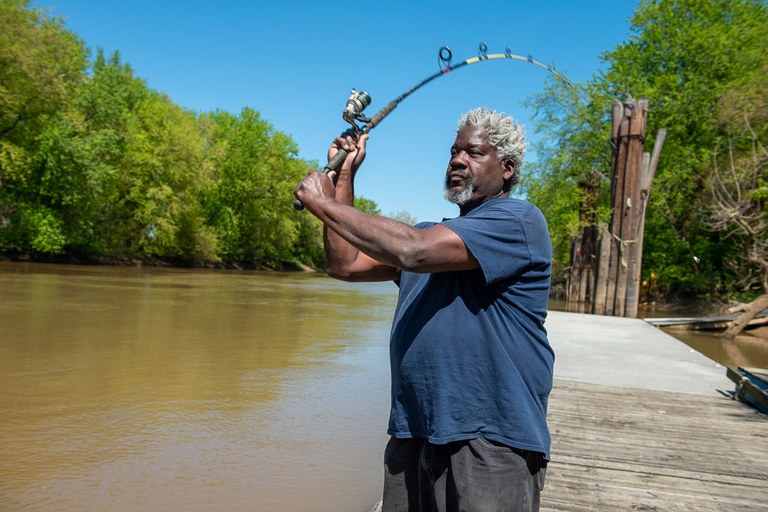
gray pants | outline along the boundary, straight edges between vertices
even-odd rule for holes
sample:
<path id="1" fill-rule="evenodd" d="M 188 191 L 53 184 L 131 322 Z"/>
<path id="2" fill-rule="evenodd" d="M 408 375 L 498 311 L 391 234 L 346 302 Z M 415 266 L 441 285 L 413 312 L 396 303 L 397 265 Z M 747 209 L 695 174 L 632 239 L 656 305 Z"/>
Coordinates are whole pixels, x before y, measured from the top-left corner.
<path id="1" fill-rule="evenodd" d="M 399 439 L 391 437 L 385 452 L 385 480 L 383 498 L 383 512 L 427 511 L 433 512 L 535 512 L 539 510 L 541 491 L 544 485 L 546 462 L 540 453 L 516 449 L 481 438 L 439 445 L 431 444 L 422 439 Z"/>

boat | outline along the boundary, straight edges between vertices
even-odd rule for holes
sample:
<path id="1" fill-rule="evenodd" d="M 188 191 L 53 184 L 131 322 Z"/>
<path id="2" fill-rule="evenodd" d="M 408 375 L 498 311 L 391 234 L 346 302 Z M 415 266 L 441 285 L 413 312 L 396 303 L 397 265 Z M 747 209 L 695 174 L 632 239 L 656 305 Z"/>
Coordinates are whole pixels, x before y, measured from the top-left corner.
<path id="1" fill-rule="evenodd" d="M 750 368 L 738 367 L 735 369 L 728 367 L 726 373 L 728 378 L 736 384 L 735 396 L 740 400 L 752 406 L 759 411 L 768 415 L 768 370 L 759 368 Z"/>

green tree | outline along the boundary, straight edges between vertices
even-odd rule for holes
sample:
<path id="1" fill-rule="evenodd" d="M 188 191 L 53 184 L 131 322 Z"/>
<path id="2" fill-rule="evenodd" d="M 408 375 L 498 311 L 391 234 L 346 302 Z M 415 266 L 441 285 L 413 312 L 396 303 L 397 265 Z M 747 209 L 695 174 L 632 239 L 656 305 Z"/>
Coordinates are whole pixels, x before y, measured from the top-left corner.
<path id="1" fill-rule="evenodd" d="M 297 147 L 290 137 L 276 130 L 253 109 L 245 107 L 238 116 L 222 111 L 210 114 L 206 120 L 206 159 L 210 167 L 213 183 L 205 201 L 205 210 L 211 223 L 220 232 L 222 255 L 226 260 L 278 266 L 292 261 L 300 254 L 307 255 L 314 252 L 300 247 L 300 243 L 316 243 L 317 237 L 310 223 L 300 219 L 299 214 L 293 210 L 292 190 L 305 174 L 308 164 L 297 157 Z"/>
<path id="2" fill-rule="evenodd" d="M 64 28 L 60 20 L 47 17 L 24 0 L 2 0 L 0 4 L 0 250 L 60 252 L 65 242 L 63 221 L 56 214 L 55 209 L 36 201 L 36 178 L 33 174 L 33 157 L 39 145 L 39 137 L 51 117 L 57 115 L 71 100 L 83 78 L 88 56 L 83 44 L 75 35 Z"/>
<path id="3" fill-rule="evenodd" d="M 381 211 L 376 202 L 370 199 L 360 196 L 355 196 L 354 201 L 354 207 L 366 214 L 381 216 Z"/>
<path id="4" fill-rule="evenodd" d="M 401 211 L 390 213 L 388 217 L 406 224 L 414 226 L 418 222 L 416 218 L 409 212 L 405 210 L 401 210 Z"/>
<path id="5" fill-rule="evenodd" d="M 211 184 L 203 166 L 203 140 L 195 115 L 180 108 L 164 96 L 153 94 L 140 104 L 126 143 L 126 166 L 129 181 L 128 198 L 139 230 L 138 248 L 142 253 L 186 259 L 193 262 L 215 260 L 218 244 L 215 230 L 206 227 L 201 199 Z"/>
<path id="6" fill-rule="evenodd" d="M 608 67 L 586 85 L 591 102 L 585 107 L 556 109 L 557 100 L 564 95 L 561 87 L 552 87 L 546 99 L 535 99 L 540 122 L 559 121 L 549 126 L 548 138 L 535 182 L 530 184 L 531 198 L 547 210 L 552 205 L 561 211 L 554 223 L 556 228 L 572 225 L 572 221 L 562 221 L 565 211 L 578 211 L 578 177 L 596 170 L 607 177 L 609 110 L 613 98 L 646 97 L 650 98 L 649 139 L 662 127 L 667 129 L 667 136 L 648 205 L 643 261 L 645 272 L 655 271 L 663 288 L 669 293 L 702 294 L 723 290 L 725 263 L 738 249 L 736 244 L 711 229 L 707 222 L 709 196 L 707 192 L 708 170 L 713 150 L 724 135 L 716 120 L 717 102 L 740 78 L 763 65 L 768 54 L 768 10 L 764 2 L 757 0 L 644 0 L 638 6 L 631 21 L 630 39 L 602 56 Z M 648 148 L 654 140 L 646 140 Z M 543 177 L 552 170 L 552 177 Z"/>
<path id="7" fill-rule="evenodd" d="M 222 112 L 198 115 L 181 108 L 165 96 L 150 89 L 116 53 L 107 58 L 100 50 L 89 67 L 85 46 L 57 20 L 49 18 L 22 0 L 0 0 L 0 251 L 119 256 L 156 256 L 200 263 L 223 260 L 273 266 L 323 263 L 322 228 L 316 219 L 292 210 L 292 190 L 311 165 L 297 157 L 297 147 L 290 137 L 273 129 L 254 109 L 246 108 L 237 116 Z"/>
<path id="8" fill-rule="evenodd" d="M 725 334 L 725 338 L 733 338 L 760 312 L 768 306 L 768 201 L 768 82 L 765 78 L 768 64 L 750 74 L 724 94 L 718 105 L 718 119 L 727 137 L 716 147 L 713 155 L 710 182 L 711 203 L 709 208 L 711 228 L 732 239 L 740 250 L 728 261 L 728 268 L 734 273 L 732 281 L 748 299 L 759 295 L 728 329 Z"/>
<path id="9" fill-rule="evenodd" d="M 63 241 L 68 251 L 87 254 L 130 255 L 137 249 L 140 226 L 135 217 L 135 206 L 130 197 L 131 176 L 135 176 L 135 170 L 126 153 L 131 137 L 137 137 L 137 114 L 152 95 L 142 80 L 136 78 L 128 65 L 122 64 L 117 53 L 107 60 L 100 50 L 90 73 L 84 80 L 70 106 L 50 119 L 38 138 L 38 146 L 30 166 L 30 179 L 27 197 L 32 203 L 50 208 L 64 227 Z"/>

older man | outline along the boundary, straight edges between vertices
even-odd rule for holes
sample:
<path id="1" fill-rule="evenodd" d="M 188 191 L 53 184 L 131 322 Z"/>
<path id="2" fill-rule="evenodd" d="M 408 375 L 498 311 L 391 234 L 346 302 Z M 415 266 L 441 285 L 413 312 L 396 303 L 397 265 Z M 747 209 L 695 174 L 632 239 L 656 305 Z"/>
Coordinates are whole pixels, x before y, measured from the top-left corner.
<path id="1" fill-rule="evenodd" d="M 353 207 L 355 173 L 365 158 L 367 136 L 337 138 L 331 146 L 329 157 L 342 148 L 349 153 L 336 177 L 313 172 L 293 192 L 324 224 L 328 272 L 332 277 L 352 281 L 394 280 L 401 286 L 390 338 L 392 400 L 388 433 L 392 436 L 385 452 L 384 511 L 537 511 L 551 442 L 545 418 L 554 360 L 544 326 L 549 289 L 551 250 L 545 219 L 532 203 L 508 197 L 524 160 L 525 140 L 523 129 L 511 117 L 481 107 L 462 115 L 445 177 L 445 198 L 459 206 L 459 216 L 439 223 L 421 223 L 414 227 L 386 218 L 364 214 Z"/>

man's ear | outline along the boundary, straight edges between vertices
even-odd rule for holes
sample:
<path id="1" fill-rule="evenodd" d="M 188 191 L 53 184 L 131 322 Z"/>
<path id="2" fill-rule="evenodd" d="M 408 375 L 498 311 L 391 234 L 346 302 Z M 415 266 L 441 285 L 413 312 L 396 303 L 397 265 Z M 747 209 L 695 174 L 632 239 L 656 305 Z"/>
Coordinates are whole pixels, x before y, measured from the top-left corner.
<path id="1" fill-rule="evenodd" d="M 514 161 L 511 159 L 506 159 L 501 161 L 502 166 L 504 170 L 503 175 L 503 180 L 504 184 L 503 189 L 504 192 L 509 192 L 511 189 L 514 177 L 517 171 Z"/>

